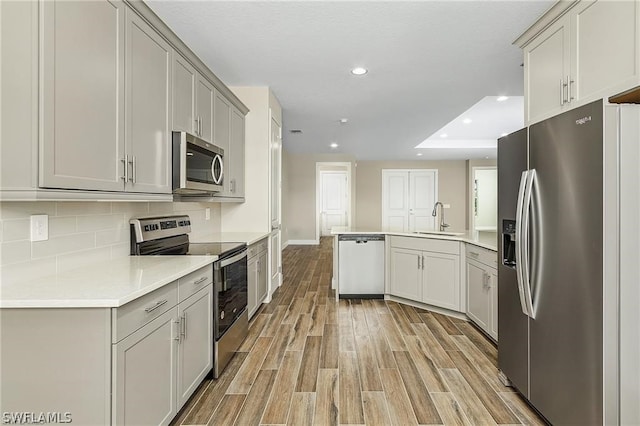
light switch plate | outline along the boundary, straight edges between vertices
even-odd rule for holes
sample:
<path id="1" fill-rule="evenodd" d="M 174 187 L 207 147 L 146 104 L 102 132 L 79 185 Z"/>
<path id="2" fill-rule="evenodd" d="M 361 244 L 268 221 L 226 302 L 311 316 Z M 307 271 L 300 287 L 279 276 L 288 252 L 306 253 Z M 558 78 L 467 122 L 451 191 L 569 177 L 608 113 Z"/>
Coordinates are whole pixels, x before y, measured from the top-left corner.
<path id="1" fill-rule="evenodd" d="M 49 239 L 48 232 L 48 215 L 30 215 L 30 241 L 44 241 Z"/>
<path id="2" fill-rule="evenodd" d="M 205 208 L 205 220 L 210 220 L 211 213 L 210 212 L 210 208 Z"/>
<path id="3" fill-rule="evenodd" d="M 443 208 L 448 209 L 451 207 L 450 204 L 443 204 Z"/>

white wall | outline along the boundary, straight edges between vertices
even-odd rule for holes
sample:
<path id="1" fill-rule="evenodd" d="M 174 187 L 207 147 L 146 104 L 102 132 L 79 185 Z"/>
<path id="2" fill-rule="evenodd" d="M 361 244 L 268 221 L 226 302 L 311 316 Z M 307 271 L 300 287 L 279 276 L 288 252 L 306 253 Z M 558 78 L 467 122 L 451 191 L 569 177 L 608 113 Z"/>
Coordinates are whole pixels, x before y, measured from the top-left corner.
<path id="1" fill-rule="evenodd" d="M 352 173 L 352 186 L 351 190 L 352 202 L 352 216 L 356 210 L 355 201 L 356 190 L 355 185 L 355 162 L 353 156 L 342 154 L 301 154 L 286 152 L 283 156 L 283 168 L 287 171 L 283 174 L 283 234 L 288 236 L 288 241 L 314 241 L 316 237 L 316 162 L 350 162 Z M 287 182 L 284 181 L 286 175 Z"/>
<path id="2" fill-rule="evenodd" d="M 475 179 L 477 187 L 477 210 L 475 218 L 475 228 L 496 228 L 497 218 L 497 169 L 475 169 Z"/>
<path id="3" fill-rule="evenodd" d="M 221 226 L 223 232 L 235 231 L 260 232 L 270 232 L 271 228 L 270 215 L 270 122 L 270 110 L 277 122 L 282 123 L 282 114 L 280 104 L 268 87 L 232 87 L 231 89 L 250 110 L 245 119 L 245 203 L 224 203 L 221 208 Z"/>
<path id="4" fill-rule="evenodd" d="M 446 223 L 451 224 L 449 230 L 456 231 L 464 231 L 466 227 L 466 216 L 467 212 L 466 195 L 467 188 L 466 181 L 466 161 L 357 161 L 356 178 L 357 195 L 356 203 L 357 209 L 356 226 L 365 229 L 381 229 L 382 223 L 382 169 L 438 169 L 438 198 L 442 203 L 451 205 L 445 212 Z"/>
<path id="5" fill-rule="evenodd" d="M 1 202 L 0 207 L 0 284 L 8 285 L 37 276 L 44 276 L 101 261 L 130 255 L 129 219 L 139 217 L 172 214 L 186 214 L 190 216 L 192 224 L 192 235 L 207 234 L 220 231 L 220 203 L 97 202 Z M 31 214 L 45 214 L 49 216 L 49 237 L 48 241 L 30 242 L 30 218 Z M 211 220 L 205 220 L 205 208 L 211 208 Z"/>

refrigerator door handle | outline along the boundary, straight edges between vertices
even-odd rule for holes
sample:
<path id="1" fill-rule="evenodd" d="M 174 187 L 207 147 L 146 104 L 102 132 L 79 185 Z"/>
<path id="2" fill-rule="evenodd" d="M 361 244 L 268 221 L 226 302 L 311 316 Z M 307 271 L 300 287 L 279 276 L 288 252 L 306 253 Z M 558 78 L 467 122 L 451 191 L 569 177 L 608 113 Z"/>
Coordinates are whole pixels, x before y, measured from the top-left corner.
<path id="1" fill-rule="evenodd" d="M 524 288 L 523 265 L 525 260 L 523 257 L 523 215 L 525 191 L 528 180 L 529 171 L 527 170 L 522 172 L 517 199 L 515 245 L 516 267 L 517 281 L 520 301 L 522 310 L 525 315 L 529 315 L 527 306 L 525 302 L 524 293 Z"/>
<path id="2" fill-rule="evenodd" d="M 529 171 L 525 189 L 522 217 L 522 241 L 521 246 L 523 262 L 522 263 L 523 289 L 524 302 L 526 306 L 527 315 L 534 320 L 535 316 L 533 305 L 531 288 L 530 265 L 529 238 L 530 218 L 530 214 L 532 202 L 533 187 L 536 181 L 536 171 L 533 169 Z"/>

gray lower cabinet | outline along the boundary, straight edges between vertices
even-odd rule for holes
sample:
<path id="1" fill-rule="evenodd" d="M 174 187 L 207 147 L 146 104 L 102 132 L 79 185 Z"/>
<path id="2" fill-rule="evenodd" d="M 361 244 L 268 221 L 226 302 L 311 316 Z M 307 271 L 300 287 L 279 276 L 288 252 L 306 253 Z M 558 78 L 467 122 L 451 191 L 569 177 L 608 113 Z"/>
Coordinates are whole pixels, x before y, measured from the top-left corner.
<path id="1" fill-rule="evenodd" d="M 178 310 L 178 316 L 180 323 L 180 338 L 178 348 L 177 395 L 179 408 L 184 405 L 211 369 L 213 360 L 213 344 L 212 340 L 213 332 L 212 312 L 213 298 L 212 286 L 210 285 L 180 303 Z"/>
<path id="2" fill-rule="evenodd" d="M 148 425 L 169 424 L 212 367 L 213 337 L 212 293 L 213 289 L 213 267 L 208 265 L 117 308 L 100 307 L 6 308 L 0 309 L 0 368 L 0 389 L 11 391 L 0 392 L 0 411 L 17 413 L 68 412 L 73 425 Z"/>
<path id="3" fill-rule="evenodd" d="M 258 273 L 257 296 L 259 302 L 263 301 L 267 297 L 268 291 L 268 273 L 267 269 L 268 265 L 268 253 L 266 249 L 258 255 Z"/>
<path id="4" fill-rule="evenodd" d="M 112 370 L 112 416 L 115 425 L 168 424 L 191 396 L 211 369 L 213 360 L 213 290 L 211 266 L 208 266 L 114 310 L 114 314 Z"/>
<path id="5" fill-rule="evenodd" d="M 395 296 L 455 311 L 464 312 L 464 308 L 461 298 L 460 243 L 454 241 L 432 240 L 424 238 L 402 237 L 394 236 L 390 238 L 389 265 L 389 293 Z"/>
<path id="6" fill-rule="evenodd" d="M 169 423 L 178 411 L 176 392 L 178 357 L 178 345 L 179 333 L 176 329 L 178 322 L 177 309 L 174 307 L 113 346 L 113 356 L 114 374 L 113 385 L 114 423 L 118 425 L 164 425 Z"/>
<path id="7" fill-rule="evenodd" d="M 498 319 L 497 282 L 497 271 L 496 267 L 497 255 L 495 252 L 475 247 L 467 247 L 466 266 L 467 292 L 467 317 L 494 339 L 498 341 L 498 331 L 497 327 Z"/>
<path id="8" fill-rule="evenodd" d="M 266 298 L 268 290 L 268 275 L 267 271 L 268 261 L 268 239 L 264 239 L 251 245 L 248 249 L 248 313 L 250 318 L 255 314 L 262 302 Z"/>

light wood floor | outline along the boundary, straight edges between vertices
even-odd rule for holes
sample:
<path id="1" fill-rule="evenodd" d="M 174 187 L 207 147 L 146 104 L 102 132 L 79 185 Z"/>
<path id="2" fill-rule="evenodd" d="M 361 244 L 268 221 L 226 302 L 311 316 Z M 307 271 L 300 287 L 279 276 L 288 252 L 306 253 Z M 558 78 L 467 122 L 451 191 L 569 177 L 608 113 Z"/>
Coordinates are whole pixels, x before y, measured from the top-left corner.
<path id="1" fill-rule="evenodd" d="M 497 351 L 495 346 L 467 322 L 389 301 L 375 300 L 336 300 L 330 286 L 332 266 L 332 240 L 324 237 L 320 246 L 291 246 L 283 251 L 284 283 L 275 294 L 271 303 L 264 305 L 251 321 L 248 338 L 218 380 L 206 380 L 174 421 L 175 425 L 238 425 L 313 424 L 322 425 L 345 424 L 389 425 L 441 424 L 462 425 L 521 424 L 544 424 L 517 394 L 502 385 L 497 378 Z"/>

